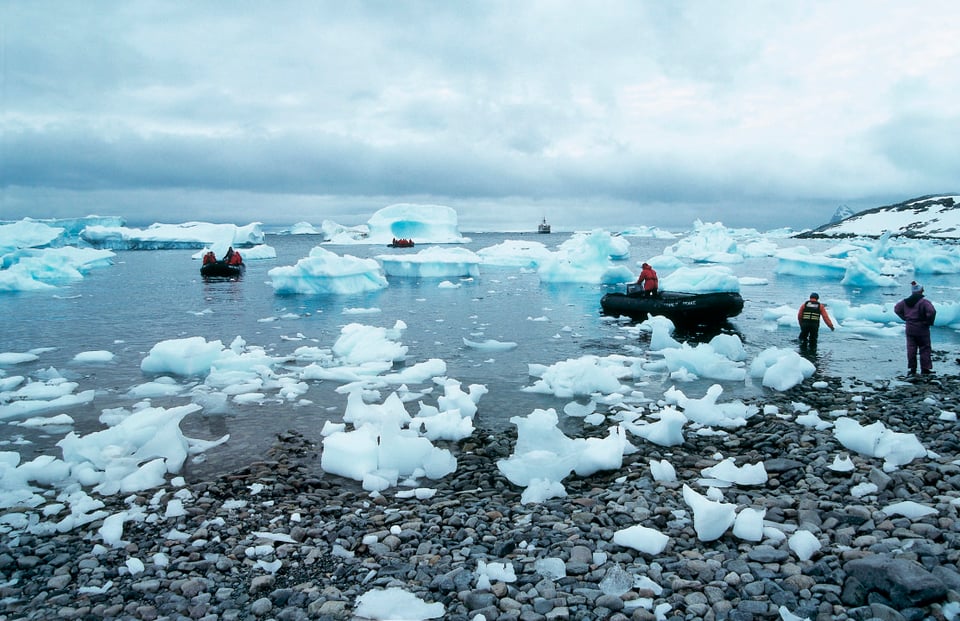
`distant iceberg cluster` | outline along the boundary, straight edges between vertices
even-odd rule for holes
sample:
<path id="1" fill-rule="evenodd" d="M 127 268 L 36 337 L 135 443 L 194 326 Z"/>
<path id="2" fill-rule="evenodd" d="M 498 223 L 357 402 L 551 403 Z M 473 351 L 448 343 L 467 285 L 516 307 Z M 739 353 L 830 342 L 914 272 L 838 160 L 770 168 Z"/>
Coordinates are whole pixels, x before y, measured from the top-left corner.
<path id="1" fill-rule="evenodd" d="M 245 254 L 246 259 L 275 258 L 275 252 L 263 243 L 264 237 L 259 222 L 240 227 L 230 224 L 188 223 L 172 225 L 155 224 L 145 229 L 127 228 L 120 219 L 91 216 L 86 218 L 58 220 L 25 220 L 0 224 L 0 292 L 27 291 L 54 289 L 64 284 L 82 279 L 90 270 L 111 265 L 115 250 L 153 250 L 183 248 L 212 249 L 219 257 L 231 246 L 249 249 Z M 194 257 L 200 259 L 202 252 Z"/>
<path id="2" fill-rule="evenodd" d="M 220 257 L 230 246 L 241 247 L 249 247 L 264 243 L 264 234 L 260 223 L 253 223 L 243 226 L 238 226 L 231 224 L 216 224 L 201 222 L 188 222 L 180 224 L 154 224 L 144 229 L 129 228 L 124 226 L 113 226 L 93 225 L 85 227 L 80 235 L 81 240 L 93 247 L 120 250 L 149 250 L 183 248 L 210 248 Z"/>
<path id="3" fill-rule="evenodd" d="M 32 291 L 51 290 L 68 283 L 80 280 L 91 270 L 111 265 L 115 254 L 110 251 L 64 245 L 74 238 L 69 228 L 53 226 L 53 221 L 44 222 L 25 220 L 0 225 L 0 292 Z M 72 220 L 70 226 L 78 226 Z"/>

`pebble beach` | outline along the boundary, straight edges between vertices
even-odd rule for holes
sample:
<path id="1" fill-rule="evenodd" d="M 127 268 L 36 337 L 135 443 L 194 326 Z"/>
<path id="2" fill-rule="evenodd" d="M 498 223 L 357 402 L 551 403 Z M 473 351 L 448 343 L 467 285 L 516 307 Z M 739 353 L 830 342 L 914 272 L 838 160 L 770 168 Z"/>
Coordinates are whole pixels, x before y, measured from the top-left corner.
<path id="1" fill-rule="evenodd" d="M 568 497 L 523 505 L 520 492 L 497 470 L 496 461 L 510 456 L 516 435 L 483 431 L 481 411 L 473 436 L 450 446 L 459 461 L 456 472 L 438 481 L 420 480 L 431 494 L 411 495 L 393 489 L 373 497 L 353 481 L 324 473 L 320 467 L 321 437 L 294 430 L 279 435 L 269 453 L 238 471 L 209 481 L 193 481 L 155 493 L 104 499 L 110 512 L 140 507 L 151 518 L 124 524 L 122 546 L 103 546 L 95 524 L 52 536 L 23 535 L 0 543 L 0 619 L 156 619 L 247 620 L 354 619 L 359 597 L 373 590 L 401 589 L 428 603 L 443 604 L 443 619 L 492 621 L 706 619 L 952 619 L 960 598 L 960 479 L 958 422 L 949 415 L 960 397 L 959 377 L 948 373 L 915 383 L 815 377 L 788 391 L 766 393 L 757 405 L 774 405 L 786 415 L 798 401 L 818 411 L 825 421 L 837 410 L 865 425 L 877 421 L 898 432 L 915 434 L 930 454 L 889 472 L 880 459 L 850 453 L 855 469 L 837 473 L 828 467 L 837 455 L 848 454 L 830 430 L 799 425 L 789 416 L 758 415 L 727 435 L 687 435 L 683 446 L 664 448 L 633 438 L 638 451 L 625 457 L 621 469 L 563 481 Z M 799 559 L 785 540 L 743 541 L 729 532 L 715 541 L 699 541 L 680 490 L 685 483 L 695 488 L 702 470 L 717 463 L 720 455 L 745 463 L 763 462 L 770 479 L 763 485 L 723 490 L 725 501 L 764 510 L 766 523 L 786 534 L 805 529 L 821 544 L 810 559 Z M 655 556 L 616 544 L 613 533 L 638 524 L 655 529 L 670 537 L 665 549 Z M 478 586 L 478 564 L 501 563 L 513 570 L 510 578 Z M 935 510 L 922 518 L 889 515 L 884 508 L 908 500 Z M 648 462 L 667 459 L 677 471 L 676 482 L 655 482 Z M 166 517 L 162 508 L 173 498 L 182 499 L 182 514 Z M 871 482 L 877 491 L 857 498 L 850 489 Z"/>

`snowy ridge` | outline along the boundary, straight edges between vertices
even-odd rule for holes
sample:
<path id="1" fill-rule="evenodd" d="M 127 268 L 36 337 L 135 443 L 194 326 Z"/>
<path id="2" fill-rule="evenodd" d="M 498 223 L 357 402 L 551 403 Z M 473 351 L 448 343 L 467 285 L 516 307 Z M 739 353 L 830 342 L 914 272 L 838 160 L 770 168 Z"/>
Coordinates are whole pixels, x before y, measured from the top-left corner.
<path id="1" fill-rule="evenodd" d="M 904 236 L 921 238 L 954 239 L 960 238 L 960 194 L 930 195 L 912 199 L 898 204 L 874 208 L 851 215 L 837 222 L 832 222 L 797 236 L 806 238 L 821 237 L 853 237 L 857 236 L 878 237 L 888 232 L 896 236 Z"/>

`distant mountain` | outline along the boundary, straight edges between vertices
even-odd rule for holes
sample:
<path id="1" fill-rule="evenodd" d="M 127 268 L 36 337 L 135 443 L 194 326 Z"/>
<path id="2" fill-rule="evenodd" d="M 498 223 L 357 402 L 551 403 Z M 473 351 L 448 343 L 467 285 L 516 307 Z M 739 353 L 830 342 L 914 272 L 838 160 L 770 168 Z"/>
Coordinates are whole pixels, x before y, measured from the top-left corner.
<path id="1" fill-rule="evenodd" d="M 839 206 L 830 220 L 831 224 L 839 222 L 855 214 L 856 213 L 849 206 L 845 205 Z"/>
<path id="2" fill-rule="evenodd" d="M 912 199 L 898 204 L 874 208 L 848 215 L 812 230 L 801 233 L 796 237 L 807 238 L 838 237 L 878 237 L 889 231 L 892 235 L 921 238 L 960 239 L 960 195 L 930 195 Z M 835 214 L 834 218 L 842 214 L 843 205 Z"/>

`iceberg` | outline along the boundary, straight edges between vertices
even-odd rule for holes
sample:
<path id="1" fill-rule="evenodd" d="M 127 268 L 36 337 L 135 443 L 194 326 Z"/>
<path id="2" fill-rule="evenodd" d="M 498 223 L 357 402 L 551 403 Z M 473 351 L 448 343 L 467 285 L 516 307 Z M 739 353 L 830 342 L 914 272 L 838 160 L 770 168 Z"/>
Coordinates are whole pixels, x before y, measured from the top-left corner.
<path id="1" fill-rule="evenodd" d="M 629 257 L 629 241 L 621 237 L 615 237 L 599 228 L 587 234 L 579 233 L 562 243 L 557 251 L 544 258 L 537 269 L 541 282 L 554 283 L 587 283 L 616 284 L 633 281 L 636 275 L 626 266 L 613 264 L 614 260 L 623 260 Z"/>
<path id="2" fill-rule="evenodd" d="M 365 225 L 360 225 L 353 227 L 345 226 L 331 220 L 323 220 L 320 230 L 324 237 L 325 241 L 336 244 L 347 244 L 356 243 L 360 240 L 366 240 L 368 233 L 368 227 Z"/>
<path id="3" fill-rule="evenodd" d="M 551 251 L 542 243 L 534 241 L 506 240 L 499 244 L 478 250 L 477 254 L 481 259 L 483 265 L 501 267 L 514 267 L 534 269 L 551 255 Z"/>
<path id="4" fill-rule="evenodd" d="M 23 247 L 60 246 L 70 244 L 75 244 L 79 241 L 81 232 L 88 226 L 120 227 L 124 225 L 123 219 L 118 217 L 89 215 L 85 217 L 57 219 L 37 219 L 25 218 L 19 221 L 0 221 L 0 255 L 8 248 Z M 46 242 L 37 243 L 36 235 L 47 236 L 51 230 L 56 232 L 54 238 Z M 6 243 L 10 240 L 14 240 L 14 244 Z"/>
<path id="5" fill-rule="evenodd" d="M 416 243 L 469 243 L 469 238 L 462 237 L 458 230 L 458 216 L 455 210 L 447 206 L 423 204 L 401 203 L 388 206 L 374 213 L 367 222 L 368 230 L 366 242 L 376 244 L 390 244 L 394 238 L 412 239 Z"/>
<path id="6" fill-rule="evenodd" d="M 844 259 L 812 254 L 807 248 L 801 246 L 779 251 L 776 256 L 778 262 L 775 272 L 779 274 L 825 279 L 841 279 L 846 273 L 848 262 Z"/>
<path id="7" fill-rule="evenodd" d="M 111 251 L 67 246 L 58 248 L 27 248 L 8 253 L 0 258 L 0 292 L 49 290 L 58 286 L 83 279 L 84 275 L 92 269 L 111 265 L 115 254 Z"/>
<path id="8" fill-rule="evenodd" d="M 449 248 L 431 247 L 414 254 L 380 255 L 376 257 L 381 263 L 387 276 L 404 277 L 433 278 L 468 277 L 478 277 L 481 259 L 477 254 L 464 248 Z"/>
<path id="9" fill-rule="evenodd" d="M 294 224 L 289 231 L 289 234 L 293 235 L 316 234 L 320 233 L 311 223 L 304 221 Z"/>
<path id="10" fill-rule="evenodd" d="M 211 247 L 218 256 L 224 254 L 229 246 L 246 247 L 264 243 L 264 237 L 260 222 L 256 222 L 243 226 L 197 222 L 188 222 L 180 224 L 167 224 L 155 223 L 145 229 L 100 225 L 88 226 L 79 234 L 82 241 L 96 248 L 104 248 L 116 250 L 182 249 Z"/>
<path id="11" fill-rule="evenodd" d="M 17 222 L 0 224 L 0 255 L 4 254 L 13 250 L 24 248 L 40 248 L 52 245 L 63 236 L 64 229 L 25 219 Z"/>
<path id="12" fill-rule="evenodd" d="M 341 256 L 319 247 L 314 247 L 308 257 L 299 260 L 296 265 L 275 267 L 268 271 L 272 286 L 277 294 L 352 294 L 386 288 L 388 284 L 377 261 L 348 255 Z"/>
<path id="13" fill-rule="evenodd" d="M 687 293 L 740 292 L 740 282 L 736 275 L 728 268 L 724 266 L 712 266 L 699 268 L 681 267 L 660 279 L 660 289 L 664 291 L 674 291 Z"/>

